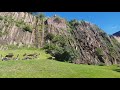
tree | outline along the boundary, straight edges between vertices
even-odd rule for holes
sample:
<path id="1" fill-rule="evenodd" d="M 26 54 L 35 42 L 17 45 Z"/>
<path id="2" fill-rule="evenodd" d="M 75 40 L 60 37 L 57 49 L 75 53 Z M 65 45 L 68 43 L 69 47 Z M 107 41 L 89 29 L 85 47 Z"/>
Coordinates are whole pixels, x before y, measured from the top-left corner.
<path id="1" fill-rule="evenodd" d="M 74 26 L 75 24 L 79 24 L 78 20 L 74 19 L 70 21 L 69 20 L 70 25 Z"/>
<path id="2" fill-rule="evenodd" d="M 36 17 L 40 19 L 44 19 L 45 17 L 44 13 L 39 13 L 41 14 L 37 14 Z"/>
<path id="3" fill-rule="evenodd" d="M 45 38 L 47 40 L 53 40 L 54 36 L 55 38 L 54 34 L 50 33 L 48 33 Z"/>
<path id="4" fill-rule="evenodd" d="M 78 56 L 74 54 L 76 53 L 73 52 L 75 52 L 72 47 L 68 46 L 67 44 L 68 38 L 67 40 L 64 36 L 56 35 L 58 36 L 54 36 L 54 38 L 50 41 L 53 43 L 47 44 L 46 44 L 44 48 L 46 51 L 48 53 L 55 57 L 56 60 L 61 61 L 67 61 L 72 62 L 72 60 L 73 60 Z"/>
<path id="5" fill-rule="evenodd" d="M 58 16 L 56 16 L 54 20 L 54 22 L 57 22 L 58 24 L 61 23 L 61 18 Z"/>

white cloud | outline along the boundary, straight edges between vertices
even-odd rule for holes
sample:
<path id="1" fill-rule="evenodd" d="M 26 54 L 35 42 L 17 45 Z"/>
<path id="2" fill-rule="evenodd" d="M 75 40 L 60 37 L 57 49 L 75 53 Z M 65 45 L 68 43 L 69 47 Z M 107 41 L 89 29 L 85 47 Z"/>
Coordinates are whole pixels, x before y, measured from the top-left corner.
<path id="1" fill-rule="evenodd" d="M 120 25 L 115 25 L 110 28 L 114 29 L 120 29 Z"/>
<path id="2" fill-rule="evenodd" d="M 112 26 L 112 29 L 116 29 L 120 27 L 118 26 L 117 24 L 116 26 Z"/>

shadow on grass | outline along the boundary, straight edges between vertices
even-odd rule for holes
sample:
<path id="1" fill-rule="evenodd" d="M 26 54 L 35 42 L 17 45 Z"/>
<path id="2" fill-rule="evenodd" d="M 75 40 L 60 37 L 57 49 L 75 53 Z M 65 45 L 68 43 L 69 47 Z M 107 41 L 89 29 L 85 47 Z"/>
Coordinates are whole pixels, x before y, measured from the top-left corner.
<path id="1" fill-rule="evenodd" d="M 120 69 L 115 69 L 112 71 L 120 72 Z"/>

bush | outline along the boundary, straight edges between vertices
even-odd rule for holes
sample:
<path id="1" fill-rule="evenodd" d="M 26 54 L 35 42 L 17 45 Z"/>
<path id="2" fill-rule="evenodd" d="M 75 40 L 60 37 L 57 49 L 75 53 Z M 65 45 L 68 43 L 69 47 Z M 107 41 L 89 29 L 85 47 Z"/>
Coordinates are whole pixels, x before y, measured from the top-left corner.
<path id="1" fill-rule="evenodd" d="M 4 34 L 5 35 L 9 33 L 5 30 L 3 33 L 1 29 L 0 28 L 0 36 L 1 38 Z"/>
<path id="2" fill-rule="evenodd" d="M 17 28 L 18 27 L 20 27 L 22 26 L 18 23 L 16 23 Z"/>
<path id="3" fill-rule="evenodd" d="M 103 56 L 104 54 L 103 55 L 103 50 L 101 48 L 97 48 L 96 51 L 97 55 L 99 56 Z"/>
<path id="4" fill-rule="evenodd" d="M 79 24 L 78 20 L 74 19 L 70 21 L 69 20 L 69 24 L 72 26 L 77 25 L 79 25 Z"/>
<path id="5" fill-rule="evenodd" d="M 0 16 L 0 20 L 3 20 L 3 18 L 4 17 Z"/>
<path id="6" fill-rule="evenodd" d="M 0 29 L 0 38 L 2 35 L 2 31 Z"/>
<path id="7" fill-rule="evenodd" d="M 37 15 L 37 19 L 38 18 L 42 19 L 45 18 L 45 15 L 42 13 L 41 13 Z"/>
<path id="8" fill-rule="evenodd" d="M 62 36 L 55 36 L 50 44 L 46 44 L 44 48 L 46 51 L 46 52 L 50 54 L 54 57 L 55 57 L 56 60 L 61 61 L 69 61 L 70 62 L 76 58 L 77 58 L 77 55 L 75 55 L 75 51 L 69 46 L 67 44 L 67 39 L 66 39 Z"/>
<path id="9" fill-rule="evenodd" d="M 26 25 L 23 20 L 19 21 L 15 21 L 17 27 L 22 28 Z"/>
<path id="10" fill-rule="evenodd" d="M 54 22 L 61 23 L 61 18 L 57 16 L 54 20 Z"/>
<path id="11" fill-rule="evenodd" d="M 25 25 L 23 28 L 24 31 L 28 31 L 28 32 L 32 33 L 32 27 L 28 26 L 30 25 Z"/>
<path id="12" fill-rule="evenodd" d="M 52 41 L 52 43 L 56 44 L 62 47 L 66 46 L 67 42 L 68 41 L 66 37 L 59 35 L 58 35 L 54 37 Z"/>
<path id="13" fill-rule="evenodd" d="M 52 33 L 48 33 L 45 38 L 47 40 L 53 40 L 54 36 L 55 37 Z"/>

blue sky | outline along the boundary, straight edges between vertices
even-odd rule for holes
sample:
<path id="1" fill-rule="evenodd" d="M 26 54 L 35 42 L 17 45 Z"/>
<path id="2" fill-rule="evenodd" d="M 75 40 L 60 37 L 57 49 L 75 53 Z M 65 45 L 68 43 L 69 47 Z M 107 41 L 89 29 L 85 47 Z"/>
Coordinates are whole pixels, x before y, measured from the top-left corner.
<path id="1" fill-rule="evenodd" d="M 118 31 L 120 31 L 120 12 L 45 12 L 45 15 L 50 17 L 54 15 L 55 14 L 67 19 L 68 20 L 75 19 L 80 20 L 82 19 L 88 21 L 97 25 L 102 29 L 109 34 L 112 34 Z"/>

